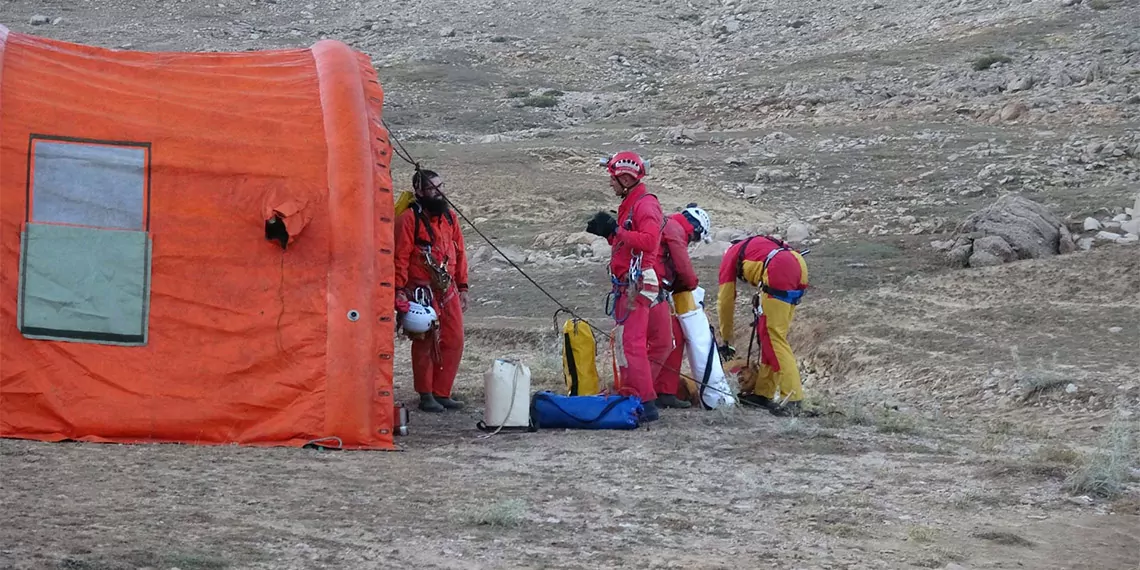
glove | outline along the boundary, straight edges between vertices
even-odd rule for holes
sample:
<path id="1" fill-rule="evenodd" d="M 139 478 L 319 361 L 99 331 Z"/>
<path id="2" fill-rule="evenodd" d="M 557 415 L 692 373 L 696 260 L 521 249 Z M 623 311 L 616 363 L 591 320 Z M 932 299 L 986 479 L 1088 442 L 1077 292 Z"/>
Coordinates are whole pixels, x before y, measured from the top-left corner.
<path id="1" fill-rule="evenodd" d="M 398 314 L 401 315 L 408 312 L 410 308 L 410 305 L 406 295 L 403 291 L 396 292 L 395 301 L 395 309 Z"/>
<path id="2" fill-rule="evenodd" d="M 617 222 L 611 213 L 600 211 L 589 220 L 586 227 L 586 232 L 607 239 L 616 233 L 617 226 Z"/>
<path id="3" fill-rule="evenodd" d="M 719 353 L 723 361 L 728 361 L 733 359 L 736 353 L 735 348 L 729 345 L 725 344 L 717 347 Z"/>

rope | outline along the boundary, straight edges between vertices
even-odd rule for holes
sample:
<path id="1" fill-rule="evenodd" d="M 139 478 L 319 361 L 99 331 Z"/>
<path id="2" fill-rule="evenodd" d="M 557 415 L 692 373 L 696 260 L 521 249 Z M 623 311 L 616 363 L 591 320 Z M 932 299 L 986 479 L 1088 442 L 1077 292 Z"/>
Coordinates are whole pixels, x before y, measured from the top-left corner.
<path id="1" fill-rule="evenodd" d="M 601 335 L 613 341 L 613 336 L 607 331 L 595 325 L 587 319 L 579 315 L 551 294 L 512 260 L 463 213 L 440 188 L 433 188 L 479 236 L 514 269 L 555 304 L 559 308 L 559 312 L 564 312 L 579 320 Z M 404 147 L 387 123 L 381 118 L 382 125 L 387 129 L 390 140 L 394 143 L 393 150 L 394 154 L 408 164 L 414 167 L 417 172 L 422 170 L 420 165 Z M 707 388 L 734 398 L 738 404 L 758 407 L 762 406 L 737 398 L 735 394 L 715 387 L 655 360 L 650 359 L 651 363 L 660 365 L 665 369 L 671 372 L 675 372 L 681 376 Z"/>

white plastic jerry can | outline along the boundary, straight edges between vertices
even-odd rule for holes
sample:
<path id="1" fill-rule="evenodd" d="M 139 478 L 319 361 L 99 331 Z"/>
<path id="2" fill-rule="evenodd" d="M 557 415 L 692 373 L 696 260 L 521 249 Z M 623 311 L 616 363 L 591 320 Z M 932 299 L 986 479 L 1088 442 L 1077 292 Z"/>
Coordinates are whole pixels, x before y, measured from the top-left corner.
<path id="1" fill-rule="evenodd" d="M 527 427 L 529 423 L 531 378 L 529 368 L 520 362 L 508 359 L 495 359 L 484 375 L 485 404 L 484 415 L 484 424 L 490 428 L 505 427 Z"/>

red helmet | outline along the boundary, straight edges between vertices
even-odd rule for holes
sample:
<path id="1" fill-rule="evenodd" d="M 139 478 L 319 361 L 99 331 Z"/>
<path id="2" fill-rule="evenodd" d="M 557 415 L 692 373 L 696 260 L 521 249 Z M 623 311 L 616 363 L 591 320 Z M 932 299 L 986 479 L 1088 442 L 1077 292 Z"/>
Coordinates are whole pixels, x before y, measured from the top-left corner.
<path id="1" fill-rule="evenodd" d="M 630 151 L 623 151 L 612 156 L 607 163 L 606 167 L 610 175 L 615 177 L 621 174 L 627 174 L 633 176 L 638 182 L 646 175 L 647 171 L 645 163 L 637 153 Z"/>

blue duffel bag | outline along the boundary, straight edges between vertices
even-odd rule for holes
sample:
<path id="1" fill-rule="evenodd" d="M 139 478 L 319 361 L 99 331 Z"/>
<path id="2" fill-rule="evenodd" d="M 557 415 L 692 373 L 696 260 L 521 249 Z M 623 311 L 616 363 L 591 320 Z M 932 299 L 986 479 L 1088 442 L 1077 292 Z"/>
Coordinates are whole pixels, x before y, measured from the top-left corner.
<path id="1" fill-rule="evenodd" d="M 532 396 L 531 407 L 531 418 L 536 428 L 567 429 L 605 429 L 628 430 L 638 428 L 644 411 L 642 403 L 638 397 L 613 395 L 569 396 L 547 391 L 539 391 Z"/>

